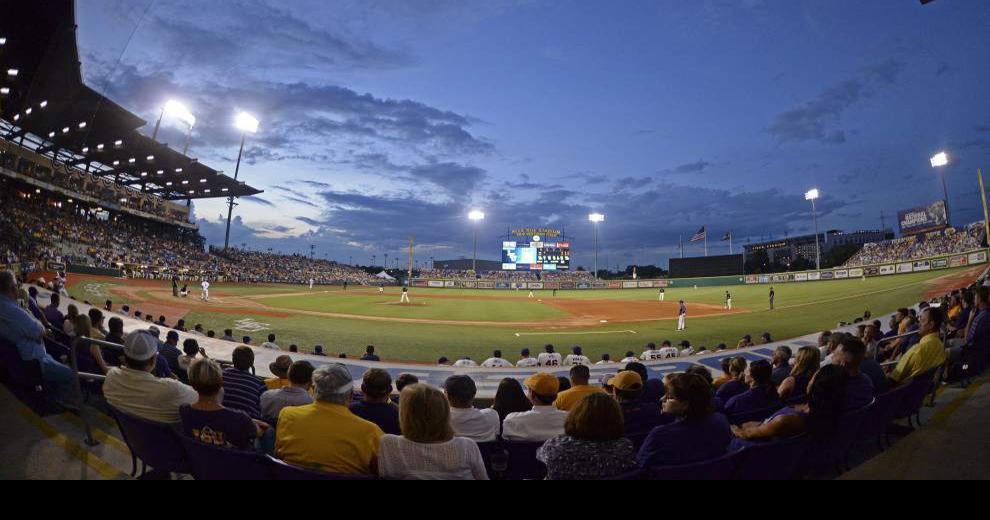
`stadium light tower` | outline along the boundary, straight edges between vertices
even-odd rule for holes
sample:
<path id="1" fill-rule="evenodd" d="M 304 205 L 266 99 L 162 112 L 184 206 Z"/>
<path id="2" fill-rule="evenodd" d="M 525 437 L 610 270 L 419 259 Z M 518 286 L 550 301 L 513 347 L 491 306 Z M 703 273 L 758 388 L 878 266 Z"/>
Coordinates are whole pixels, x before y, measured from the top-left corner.
<path id="1" fill-rule="evenodd" d="M 943 151 L 938 153 L 931 158 L 931 165 L 940 175 L 943 189 L 946 211 L 946 223 L 951 226 L 951 221 L 949 207 L 949 198 L 947 190 L 946 172 L 944 167 L 948 166 L 950 161 L 947 153 Z"/>
<path id="2" fill-rule="evenodd" d="M 259 129 L 259 121 L 252 116 L 244 112 L 239 112 L 235 118 L 235 127 L 242 132 L 242 138 L 236 166 L 234 180 L 237 181 L 247 135 L 257 133 Z M 226 225 L 225 244 L 225 251 L 229 246 L 230 229 L 234 202 L 234 197 L 232 194 L 228 199 L 228 216 Z"/>
<path id="3" fill-rule="evenodd" d="M 478 236 L 478 232 L 479 222 L 483 221 L 486 217 L 485 213 L 477 210 L 469 212 L 468 219 L 475 223 L 474 228 L 474 249 L 472 266 L 472 270 L 476 275 L 477 271 L 477 258 Z"/>
<path id="4" fill-rule="evenodd" d="M 593 224 L 594 232 L 595 272 L 595 279 L 597 280 L 599 275 L 598 262 L 598 255 L 599 251 L 598 240 L 598 230 L 599 224 L 605 221 L 605 215 L 598 213 L 589 214 L 589 221 Z"/>
<path id="5" fill-rule="evenodd" d="M 820 193 L 818 189 L 812 189 L 805 194 L 806 200 L 810 201 L 812 205 L 816 245 L 816 270 L 821 270 L 821 253 L 819 233 L 817 218 L 816 203 L 815 201 L 820 197 Z"/>
<path id="6" fill-rule="evenodd" d="M 195 116 L 180 102 L 173 100 L 169 100 L 162 108 L 151 139 L 156 142 L 160 129 L 161 125 L 166 115 L 178 119 L 184 123 L 189 127 L 189 135 L 191 135 L 192 130 L 196 122 Z M 188 136 L 187 141 L 188 144 Z"/>

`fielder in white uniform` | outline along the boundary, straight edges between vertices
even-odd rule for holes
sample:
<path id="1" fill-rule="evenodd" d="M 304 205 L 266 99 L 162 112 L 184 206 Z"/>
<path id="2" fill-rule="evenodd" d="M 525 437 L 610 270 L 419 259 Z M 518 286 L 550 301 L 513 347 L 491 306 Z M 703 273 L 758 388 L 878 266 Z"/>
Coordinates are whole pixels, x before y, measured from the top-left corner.
<path id="1" fill-rule="evenodd" d="M 678 331 L 684 331 L 686 328 L 686 319 L 687 309 L 685 304 L 683 300 L 679 302 L 679 304 Z"/>
<path id="2" fill-rule="evenodd" d="M 400 304 L 409 304 L 411 303 L 410 298 L 408 294 L 408 287 L 404 287 L 403 286 L 400 300 Z"/>
<path id="3" fill-rule="evenodd" d="M 477 363 L 469 358 L 464 358 L 454 363 L 453 367 L 478 367 Z"/>
<path id="4" fill-rule="evenodd" d="M 665 300 L 665 290 L 664 288 L 660 288 L 659 293 L 659 300 L 660 302 L 664 302 Z"/>
<path id="5" fill-rule="evenodd" d="M 209 301 L 209 290 L 210 284 L 207 280 L 203 280 L 202 284 L 201 282 L 202 292 L 201 299 L 204 301 Z"/>
<path id="6" fill-rule="evenodd" d="M 561 354 L 555 352 L 553 345 L 547 345 L 545 348 L 546 352 L 539 354 L 538 361 L 540 366 L 560 366 L 563 361 Z"/>
<path id="7" fill-rule="evenodd" d="M 314 280 L 315 279 L 311 278 L 309 280 L 309 290 L 313 290 L 314 286 Z"/>

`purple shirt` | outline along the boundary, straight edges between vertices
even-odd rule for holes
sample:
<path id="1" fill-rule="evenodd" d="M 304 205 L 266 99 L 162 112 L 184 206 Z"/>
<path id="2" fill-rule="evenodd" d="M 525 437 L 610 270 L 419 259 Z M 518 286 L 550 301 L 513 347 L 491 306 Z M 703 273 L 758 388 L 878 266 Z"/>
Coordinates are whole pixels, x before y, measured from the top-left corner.
<path id="1" fill-rule="evenodd" d="M 870 404 L 874 399 L 874 387 L 872 381 L 867 375 L 861 373 L 856 376 L 851 376 L 847 379 L 845 402 L 845 411 L 851 411 L 858 410 Z"/>
<path id="2" fill-rule="evenodd" d="M 977 349 L 985 349 L 990 348 L 990 315 L 990 310 L 985 309 L 978 312 L 974 318 L 968 333 L 968 343 Z"/>
<path id="3" fill-rule="evenodd" d="M 622 409 L 624 421 L 624 432 L 627 437 L 632 436 L 646 434 L 652 431 L 656 427 L 673 422 L 674 418 L 668 415 L 663 415 L 659 404 L 655 403 L 646 403 L 642 401 L 628 401 L 620 403 Z"/>
<path id="4" fill-rule="evenodd" d="M 716 397 L 726 404 L 734 397 L 747 391 L 749 388 L 745 383 L 734 379 L 722 385 L 716 393 Z"/>
<path id="5" fill-rule="evenodd" d="M 639 452 L 637 461 L 641 467 L 685 465 L 717 458 L 725 454 L 733 437 L 727 418 L 721 414 L 714 414 L 698 422 L 690 422 L 682 420 L 656 428 L 650 433 Z"/>
<path id="6" fill-rule="evenodd" d="M 775 396 L 775 391 L 772 395 L 768 395 L 768 389 L 764 388 L 753 388 L 742 393 L 730 399 L 724 406 L 724 413 L 728 415 L 733 415 L 749 413 L 768 409 L 775 406 L 779 406 L 779 401 Z"/>

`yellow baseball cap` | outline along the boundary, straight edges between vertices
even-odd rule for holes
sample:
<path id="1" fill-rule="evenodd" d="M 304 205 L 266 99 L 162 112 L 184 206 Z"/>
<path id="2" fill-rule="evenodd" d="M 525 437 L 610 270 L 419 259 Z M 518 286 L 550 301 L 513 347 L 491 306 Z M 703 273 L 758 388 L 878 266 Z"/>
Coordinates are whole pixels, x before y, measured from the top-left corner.
<path id="1" fill-rule="evenodd" d="M 608 382 L 609 386 L 621 391 L 638 391 L 643 389 L 643 382 L 641 376 L 635 372 L 627 370 L 619 373 Z"/>
<path id="2" fill-rule="evenodd" d="M 524 381 L 524 385 L 535 393 L 541 396 L 552 396 L 558 394 L 560 387 L 559 379 L 551 374 L 543 372 L 532 375 Z"/>

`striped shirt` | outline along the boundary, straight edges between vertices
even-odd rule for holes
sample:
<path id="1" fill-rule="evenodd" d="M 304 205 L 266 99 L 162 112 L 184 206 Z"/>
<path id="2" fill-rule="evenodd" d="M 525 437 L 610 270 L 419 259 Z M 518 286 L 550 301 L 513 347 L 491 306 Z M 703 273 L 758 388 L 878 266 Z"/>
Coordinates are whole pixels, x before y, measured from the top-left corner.
<path id="1" fill-rule="evenodd" d="M 247 372 L 232 368 L 224 371 L 223 406 L 230 409 L 243 411 L 255 419 L 261 419 L 260 403 L 261 395 L 268 390 L 265 383 L 259 378 Z"/>

